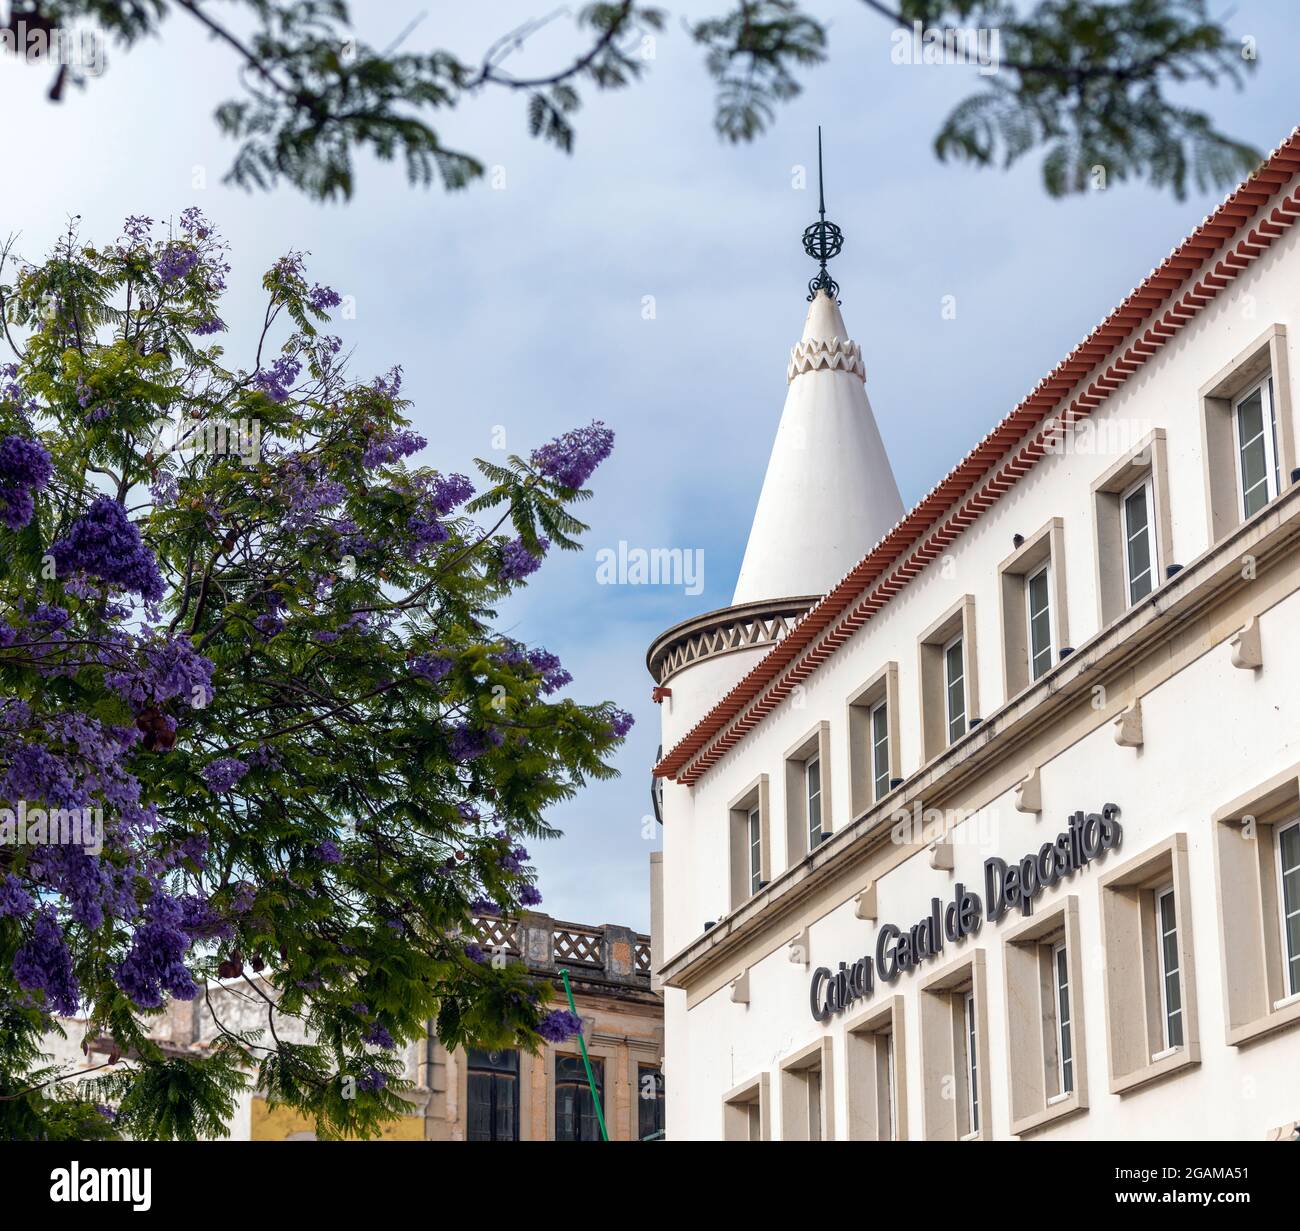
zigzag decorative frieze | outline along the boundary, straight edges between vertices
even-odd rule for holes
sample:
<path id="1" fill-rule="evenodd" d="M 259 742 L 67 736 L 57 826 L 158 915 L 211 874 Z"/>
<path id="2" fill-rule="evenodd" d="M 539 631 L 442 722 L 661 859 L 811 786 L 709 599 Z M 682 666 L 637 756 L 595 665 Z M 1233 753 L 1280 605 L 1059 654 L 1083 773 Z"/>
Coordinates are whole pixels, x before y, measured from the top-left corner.
<path id="1" fill-rule="evenodd" d="M 829 340 L 814 340 L 798 343 L 791 351 L 791 357 L 787 372 L 788 383 L 797 375 L 818 369 L 841 370 L 852 373 L 865 381 L 865 370 L 860 346 L 851 339 L 834 337 Z"/>
<path id="2" fill-rule="evenodd" d="M 733 651 L 776 642 L 788 634 L 800 617 L 800 613 L 741 619 L 713 625 L 683 639 L 669 649 L 660 660 L 658 682 L 662 683 L 684 667 L 706 658 Z"/>

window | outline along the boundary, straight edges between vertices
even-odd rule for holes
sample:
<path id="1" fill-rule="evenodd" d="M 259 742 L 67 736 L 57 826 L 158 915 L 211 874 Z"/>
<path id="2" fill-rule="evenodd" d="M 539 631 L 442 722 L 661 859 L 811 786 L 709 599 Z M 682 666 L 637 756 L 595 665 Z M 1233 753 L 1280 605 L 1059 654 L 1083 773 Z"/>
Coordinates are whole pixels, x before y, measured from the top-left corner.
<path id="1" fill-rule="evenodd" d="M 923 747 L 925 759 L 931 760 L 964 736 L 979 713 L 975 670 L 976 656 L 973 596 L 966 596 L 919 639 Z"/>
<path id="2" fill-rule="evenodd" d="M 1239 1047 L 1272 1032 L 1300 1024 L 1300 766 L 1294 766 L 1260 784 L 1212 815 L 1218 891 L 1217 910 L 1223 952 L 1233 955 L 1233 978 L 1225 980 L 1227 1044 Z"/>
<path id="3" fill-rule="evenodd" d="M 888 702 L 882 701 L 871 710 L 872 787 L 874 802 L 878 802 L 889 792 L 891 773 Z"/>
<path id="4" fill-rule="evenodd" d="M 1053 645 L 1050 601 L 1051 569 L 1048 564 L 1029 577 L 1026 585 L 1029 658 L 1031 680 L 1037 680 L 1052 667 Z"/>
<path id="5" fill-rule="evenodd" d="M 768 775 L 761 775 L 728 804 L 730 853 L 730 907 L 733 911 L 761 890 L 765 883 L 771 879 L 769 802 Z"/>
<path id="6" fill-rule="evenodd" d="M 1071 1026 L 1070 982 L 1065 941 L 1060 941 L 1051 950 L 1058 1049 L 1057 1054 L 1057 1084 L 1059 1095 L 1067 1095 L 1073 1092 L 1073 1058 Z"/>
<path id="7" fill-rule="evenodd" d="M 1273 407 L 1272 381 L 1270 377 L 1258 384 L 1234 403 L 1238 471 L 1243 517 L 1249 519 L 1280 491 L 1276 423 Z"/>
<path id="8" fill-rule="evenodd" d="M 822 721 L 784 753 L 787 867 L 793 867 L 820 845 L 832 832 L 830 741 L 830 723 Z"/>
<path id="9" fill-rule="evenodd" d="M 1175 894 L 1171 886 L 1156 893 L 1156 922 L 1164 1051 L 1179 1049 L 1183 1044 L 1182 1003 Z"/>
<path id="10" fill-rule="evenodd" d="M 733 1089 L 725 1096 L 723 1102 L 723 1135 L 725 1140 L 741 1140 L 760 1141 L 770 1139 L 770 1076 L 765 1073 Z"/>
<path id="11" fill-rule="evenodd" d="M 1063 648 L 1069 645 L 1064 582 L 1064 521 L 1058 517 L 1051 519 L 1018 545 L 1012 554 L 999 566 L 1005 698 L 1012 698 L 1050 671 Z"/>
<path id="12" fill-rule="evenodd" d="M 1168 495 L 1166 437 L 1160 428 L 1146 437 L 1137 450 L 1120 460 L 1093 484 L 1097 545 L 1097 589 L 1101 625 L 1113 623 L 1162 584 L 1166 564 L 1173 560 L 1172 520 Z"/>
<path id="13" fill-rule="evenodd" d="M 881 1004 L 869 1007 L 847 1023 L 845 1057 L 848 1088 L 848 1136 L 850 1140 L 901 1140 L 907 1137 L 906 1100 L 900 1073 L 902 1063 L 903 997 L 894 995 Z"/>
<path id="14" fill-rule="evenodd" d="M 826 1038 L 811 1045 L 785 1061 L 781 1067 L 781 1093 L 782 1139 L 816 1141 L 833 1139 L 831 1076 L 831 1040 Z"/>
<path id="15" fill-rule="evenodd" d="M 557 1055 L 555 1071 L 555 1140 L 560 1141 L 597 1141 L 601 1139 L 599 1122 L 582 1056 Z M 601 1099 L 603 1108 L 603 1061 L 593 1056 L 590 1061 L 597 1097 Z"/>
<path id="16" fill-rule="evenodd" d="M 1051 897 L 1028 917 L 1011 927 L 1004 936 L 1003 961 L 1007 992 L 1007 1032 L 1012 1134 L 1025 1135 L 1086 1108 L 1086 1057 L 1078 964 L 1081 951 L 1078 896 L 1073 894 Z"/>
<path id="17" fill-rule="evenodd" d="M 945 695 L 947 734 L 948 743 L 953 743 L 965 733 L 966 725 L 965 677 L 963 641 L 959 635 L 944 646 Z"/>
<path id="18" fill-rule="evenodd" d="M 966 1097 L 967 1119 L 965 1136 L 973 1137 L 978 1135 L 980 1130 L 979 1112 L 978 1047 L 976 1004 L 973 992 L 967 992 L 963 999 L 964 1013 L 964 1067 L 966 1075 Z"/>
<path id="19" fill-rule="evenodd" d="M 1281 906 L 1282 949 L 1284 968 L 1284 987 L 1288 997 L 1300 995 L 1300 823 L 1293 823 L 1277 830 L 1277 839 L 1279 875 L 1279 895 Z"/>
<path id="20" fill-rule="evenodd" d="M 1100 879 L 1102 940 L 1107 959 L 1104 970 L 1111 1093 L 1120 1094 L 1200 1062 L 1191 920 L 1188 908 L 1189 881 L 1186 833 L 1178 833 L 1146 852 L 1105 873 Z M 1073 1027 L 1081 1027 L 1077 980 L 1071 983 Z M 1082 1050 L 1077 1044 L 1071 1049 L 1077 1066 L 1082 1060 Z"/>
<path id="21" fill-rule="evenodd" d="M 467 1119 L 466 1136 L 468 1141 L 515 1141 L 519 1139 L 519 1053 L 515 1050 L 490 1051 L 469 1049 L 467 1053 Z"/>
<path id="22" fill-rule="evenodd" d="M 1152 498 L 1150 477 L 1146 477 L 1125 491 L 1121 497 L 1124 543 L 1125 582 L 1128 604 L 1133 605 L 1150 593 L 1154 587 L 1155 570 L 1158 566 L 1153 523 L 1151 516 Z"/>
<path id="23" fill-rule="evenodd" d="M 1255 515 L 1282 491 L 1284 481 L 1296 464 L 1287 360 L 1287 338 L 1284 326 L 1275 323 L 1201 388 L 1201 442 L 1208 496 L 1210 542 L 1217 542 L 1241 524 Z"/>
<path id="24" fill-rule="evenodd" d="M 926 1140 L 971 1140 L 991 1137 L 988 1044 L 986 958 L 984 950 L 975 950 L 966 959 L 928 977 L 920 987 L 921 1064 L 926 1077 L 922 1087 Z"/>
<path id="25" fill-rule="evenodd" d="M 656 1066 L 638 1065 L 638 1139 L 642 1141 L 662 1138 L 664 1127 L 664 1080 L 662 1071 Z"/>
<path id="26" fill-rule="evenodd" d="M 886 798 L 893 788 L 891 784 L 902 776 L 899 758 L 899 736 L 898 663 L 890 662 L 850 696 L 847 709 L 851 816 L 856 818 Z"/>
<path id="27" fill-rule="evenodd" d="M 809 849 L 816 849 L 823 837 L 821 810 L 821 773 L 819 757 L 814 756 L 805 763 L 805 784 L 806 812 L 809 828 Z"/>

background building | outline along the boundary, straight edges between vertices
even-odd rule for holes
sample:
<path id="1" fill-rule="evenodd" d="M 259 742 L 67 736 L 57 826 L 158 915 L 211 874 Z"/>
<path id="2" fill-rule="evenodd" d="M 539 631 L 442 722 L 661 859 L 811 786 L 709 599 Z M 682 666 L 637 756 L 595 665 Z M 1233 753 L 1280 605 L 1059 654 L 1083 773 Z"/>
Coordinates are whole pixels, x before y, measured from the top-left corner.
<path id="1" fill-rule="evenodd" d="M 848 336 L 826 268 L 839 232 L 822 219 L 805 242 L 821 261 L 733 606 L 673 627 L 652 645 L 648 659 L 662 713 L 662 939 L 670 1138 L 1255 1138 L 1293 1136 L 1300 1117 L 1300 655 L 1300 469 L 1296 441 L 1293 337 L 1300 319 L 1300 144 L 1295 133 L 905 516 L 865 397 L 863 349 Z M 926 432 L 925 406 L 889 407 Z"/>
<path id="2" fill-rule="evenodd" d="M 568 969 L 611 1140 L 659 1139 L 664 1125 L 663 1001 L 650 987 L 650 937 L 623 927 L 568 924 L 531 912 L 518 920 L 480 918 L 475 921 L 486 955 L 527 963 L 530 970 L 556 983 L 555 1008 L 566 1004 L 558 971 Z M 385 1126 L 381 1136 L 393 1140 L 599 1140 L 599 1129 L 576 1037 L 533 1056 L 519 1050 L 448 1052 L 431 1033 L 424 1041 L 408 1044 L 404 1052 L 410 1114 Z M 153 1025 L 152 1036 L 174 1055 L 201 1054 L 217 1036 L 213 1013 L 229 1031 L 265 1028 L 268 1005 L 239 981 L 231 980 L 190 1001 L 171 1001 Z M 313 1124 L 286 1107 L 270 1107 L 262 1094 L 251 1089 L 244 1095 L 229 1130 L 232 1140 L 314 1140 Z M 102 1066 L 113 1045 L 107 1037 L 86 1038 L 86 1021 L 62 1020 L 67 1039 L 47 1038 L 46 1048 L 58 1062 L 78 1071 Z M 276 1032 L 285 1041 L 307 1041 L 298 1021 L 276 1015 Z M 270 984 L 260 983 L 269 996 L 275 993 Z"/>

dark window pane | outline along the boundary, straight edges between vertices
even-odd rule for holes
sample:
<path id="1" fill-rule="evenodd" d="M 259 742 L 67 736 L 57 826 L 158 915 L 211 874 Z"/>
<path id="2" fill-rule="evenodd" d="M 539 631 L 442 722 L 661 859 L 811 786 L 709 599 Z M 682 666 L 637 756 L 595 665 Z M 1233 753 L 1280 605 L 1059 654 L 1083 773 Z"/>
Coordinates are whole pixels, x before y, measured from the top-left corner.
<path id="1" fill-rule="evenodd" d="M 561 1056 L 556 1057 L 556 1084 L 555 1097 L 556 1115 L 555 1136 L 558 1141 L 600 1140 L 599 1124 L 581 1056 Z M 593 1057 L 591 1063 L 597 1094 L 603 1100 L 603 1061 Z"/>
<path id="2" fill-rule="evenodd" d="M 664 1081 L 662 1073 L 659 1069 L 647 1066 L 640 1066 L 638 1076 L 638 1137 L 642 1141 L 661 1133 L 664 1127 Z"/>
<path id="3" fill-rule="evenodd" d="M 518 1140 L 518 1052 L 513 1050 L 490 1052 L 472 1049 L 467 1052 L 468 1084 L 467 1139 L 471 1141 L 487 1141 Z"/>

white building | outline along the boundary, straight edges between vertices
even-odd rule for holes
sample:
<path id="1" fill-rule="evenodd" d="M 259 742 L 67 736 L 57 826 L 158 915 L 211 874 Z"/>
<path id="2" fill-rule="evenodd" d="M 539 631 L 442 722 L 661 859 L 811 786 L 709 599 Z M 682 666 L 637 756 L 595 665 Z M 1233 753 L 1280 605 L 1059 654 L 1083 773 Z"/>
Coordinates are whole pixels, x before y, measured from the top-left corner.
<path id="1" fill-rule="evenodd" d="M 826 290 L 817 290 L 789 366 L 789 390 L 732 606 L 670 628 L 648 653 L 662 711 L 663 853 L 656 877 L 655 939 L 665 1000 L 668 1138 L 1247 1138 L 1292 1135 L 1300 1118 L 1300 489 L 1292 372 L 1300 299 L 1300 129 L 918 503 L 904 514 L 865 392 L 863 357 Z"/>

